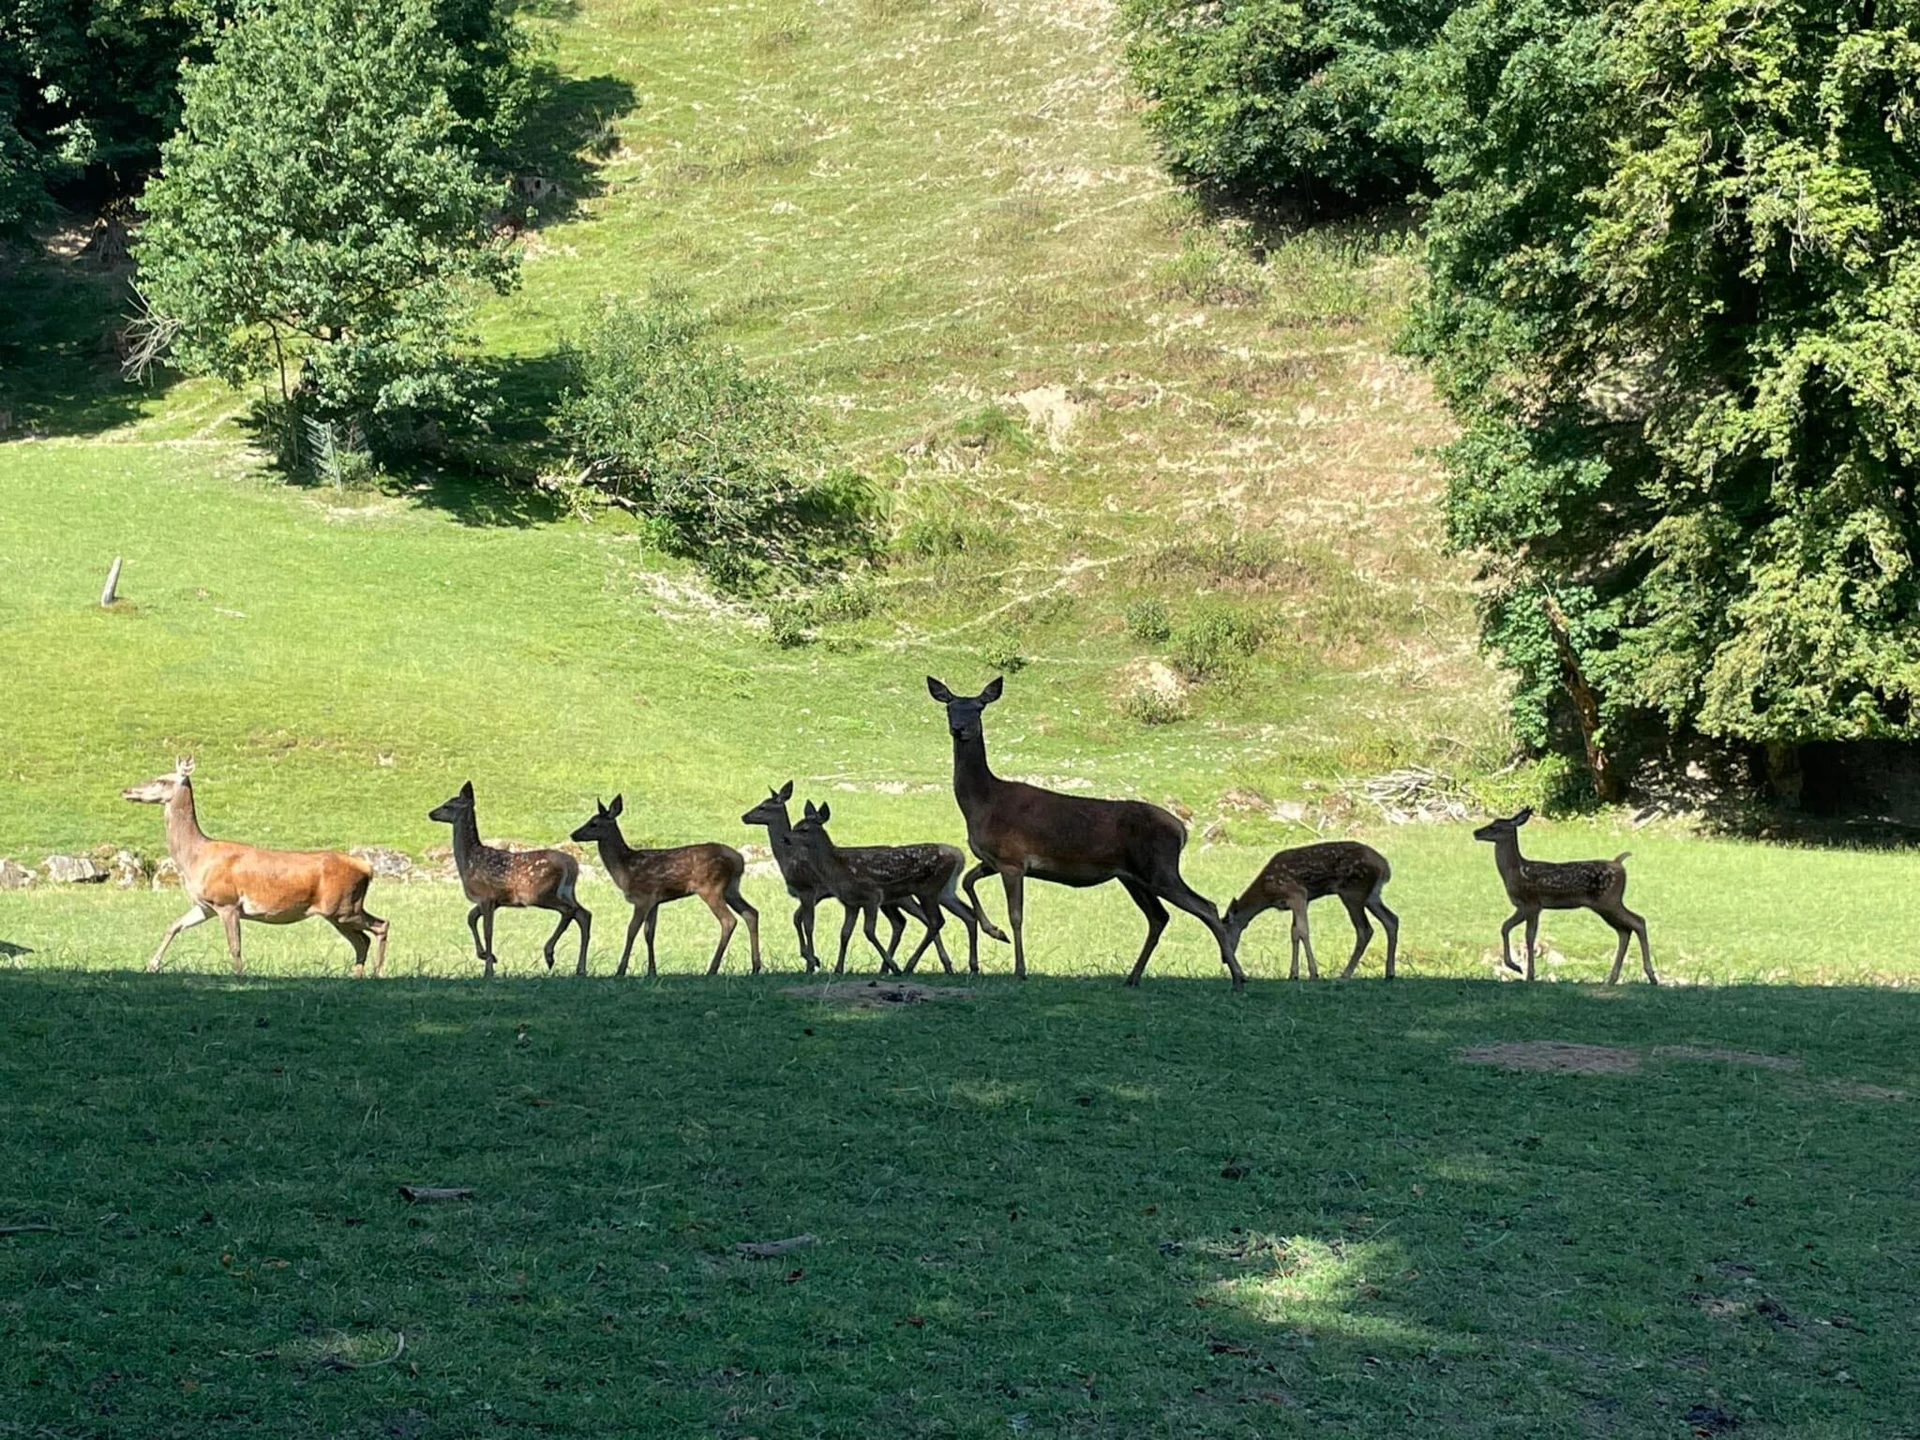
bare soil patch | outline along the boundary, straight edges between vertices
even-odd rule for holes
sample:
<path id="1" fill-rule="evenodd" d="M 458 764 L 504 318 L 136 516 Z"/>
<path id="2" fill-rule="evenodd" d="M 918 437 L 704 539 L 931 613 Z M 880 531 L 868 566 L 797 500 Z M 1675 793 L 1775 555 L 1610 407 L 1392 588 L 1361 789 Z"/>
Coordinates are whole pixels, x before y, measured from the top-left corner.
<path id="1" fill-rule="evenodd" d="M 915 983 L 871 980 L 863 982 L 846 982 L 821 985 L 799 985 L 784 987 L 782 993 L 797 998 L 849 1005 L 858 1008 L 880 1009 L 925 1002 L 973 999 L 974 991 L 954 986 L 930 986 Z"/>
<path id="2" fill-rule="evenodd" d="M 1492 1066 L 1511 1071 L 1584 1074 L 1633 1074 L 1639 1069 L 1640 1059 L 1635 1052 L 1622 1048 L 1557 1041 L 1529 1041 L 1525 1042 L 1502 1042 L 1461 1048 L 1455 1054 L 1459 1063 Z"/>

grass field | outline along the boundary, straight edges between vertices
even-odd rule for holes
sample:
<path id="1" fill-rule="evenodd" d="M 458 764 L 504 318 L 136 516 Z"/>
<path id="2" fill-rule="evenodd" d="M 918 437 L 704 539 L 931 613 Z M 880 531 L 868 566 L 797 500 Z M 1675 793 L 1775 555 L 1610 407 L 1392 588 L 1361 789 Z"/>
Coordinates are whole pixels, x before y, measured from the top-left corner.
<path id="1" fill-rule="evenodd" d="M 110 366 L 119 288 L 62 255 L 0 275 L 0 857 L 160 845 L 159 816 L 118 796 L 191 752 L 208 832 L 282 846 L 379 844 L 417 855 L 448 837 L 425 812 L 471 777 L 485 834 L 552 844 L 618 790 L 634 842 L 759 841 L 738 816 L 776 783 L 833 803 L 840 843 L 962 838 L 929 671 L 966 690 L 1008 673 L 986 733 L 999 772 L 1191 813 L 1188 877 L 1224 902 L 1278 845 L 1353 833 L 1391 856 L 1406 976 L 1290 987 L 1277 918 L 1248 934 L 1249 993 L 1232 998 L 1201 928 L 1177 916 L 1143 991 L 1121 990 L 1142 926 L 1121 892 L 1028 889 L 1029 983 L 993 943 L 961 1000 L 869 1010 L 805 995 L 778 881 L 750 877 L 771 975 L 749 980 L 743 931 L 720 980 L 701 981 L 713 922 L 691 901 L 666 912 L 660 981 L 608 981 L 627 916 L 594 874 L 594 980 L 540 974 L 546 916 L 503 914 L 500 982 L 479 985 L 454 886 L 377 881 L 371 905 L 394 922 L 387 980 L 347 984 L 345 945 L 323 927 L 246 928 L 248 976 L 232 979 L 217 925 L 182 935 L 159 979 L 134 972 L 186 904 L 177 890 L 0 890 L 0 1225 L 53 1225 L 0 1239 L 0 1436 L 1093 1435 L 1835 1436 L 1917 1434 L 1912 1366 L 1914 984 L 1909 853 L 1754 845 L 1606 814 L 1529 826 L 1528 853 L 1570 859 L 1632 851 L 1629 902 L 1647 915 L 1664 988 L 1494 984 L 1503 894 L 1467 823 L 1389 825 L 1355 782 L 1413 764 L 1473 811 L 1532 798 L 1540 777 L 1510 764 L 1500 681 L 1475 651 L 1467 568 L 1441 551 L 1430 448 L 1448 433 L 1420 375 L 1390 349 L 1420 274 L 1404 225 L 1268 232 L 1202 213 L 1152 163 L 1100 0 L 863 0 L 847 6 L 581 0 L 543 23 L 567 78 L 552 123 L 600 132 L 602 160 L 569 173 L 569 213 L 527 237 L 525 287 L 480 315 L 509 400 L 500 442 L 535 462 L 557 345 L 612 294 L 683 291 L 756 366 L 795 384 L 889 499 L 888 555 L 798 646 L 776 646 L 760 613 L 720 601 L 616 512 L 575 516 L 547 490 L 434 471 L 347 491 L 287 484 L 246 446 L 243 397 L 198 381 L 125 388 Z M 1127 697 L 1202 619 L 1255 619 L 1268 638 L 1237 681 L 1198 684 L 1179 723 L 1143 725 Z M 1582 914 L 1546 920 L 1546 978 L 1602 979 L 1612 932 Z M 1462 1047 L 1545 1064 L 1544 1040 L 1596 1045 L 1590 1074 L 1462 1064 Z M 472 1204 L 408 1208 L 404 1182 L 473 1185 Z M 1316 940 L 1332 969 L 1350 947 L 1339 908 L 1318 911 Z M 815 1246 L 750 1261 L 733 1244 L 806 1234 Z M 112 557 L 126 557 L 120 606 L 93 603 Z"/>
<path id="2" fill-rule="evenodd" d="M 17 1435 L 1422 1435 L 1851 1436 L 1912 1434 L 1916 1177 L 1889 1130 L 1908 1127 L 1915 997 L 1858 988 L 1623 990 L 1437 982 L 1255 989 L 1238 1001 L 1212 985 L 993 981 L 963 1000 L 871 1011 L 786 995 L 776 981 L 468 985 L 81 976 L 7 973 L 0 1219 L 57 1228 L 0 1240 L 0 1426 Z M 1459 1048 L 1568 1039 L 1598 1046 L 1611 1073 L 1538 1074 L 1460 1063 Z M 472 1186 L 472 1204 L 408 1207 L 395 1191 L 402 1183 Z M 769 1259 L 743 1258 L 734 1245 L 807 1235 L 818 1243 Z"/>

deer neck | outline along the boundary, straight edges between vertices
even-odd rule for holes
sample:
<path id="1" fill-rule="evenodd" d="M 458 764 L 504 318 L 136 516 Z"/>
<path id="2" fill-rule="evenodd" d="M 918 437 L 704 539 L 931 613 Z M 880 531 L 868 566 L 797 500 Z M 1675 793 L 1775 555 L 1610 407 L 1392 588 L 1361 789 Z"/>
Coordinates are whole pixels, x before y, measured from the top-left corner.
<path id="1" fill-rule="evenodd" d="M 598 840 L 598 850 L 603 866 L 618 885 L 627 872 L 631 861 L 637 852 L 625 842 L 623 833 L 615 822 L 612 835 Z"/>
<path id="2" fill-rule="evenodd" d="M 956 799 L 964 812 L 986 804 L 998 779 L 988 767 L 983 731 L 969 738 L 956 735 L 953 742 L 954 761 L 953 786 Z"/>
<path id="3" fill-rule="evenodd" d="M 1517 876 L 1521 869 L 1523 861 L 1519 847 L 1517 835 L 1509 834 L 1496 839 L 1494 850 L 1497 869 L 1503 877 Z"/>
<path id="4" fill-rule="evenodd" d="M 464 876 L 469 870 L 478 852 L 483 848 L 477 823 L 477 814 L 469 810 L 457 816 L 452 825 L 452 847 L 457 871 Z"/>
<path id="5" fill-rule="evenodd" d="M 184 873 L 189 869 L 194 855 L 207 840 L 198 823 L 193 795 L 190 784 L 181 784 L 165 807 L 165 830 L 169 852 L 177 868 Z"/>
<path id="6" fill-rule="evenodd" d="M 783 807 L 776 816 L 770 816 L 765 823 L 769 834 L 769 846 L 784 880 L 790 878 L 796 845 L 792 837 L 791 823 Z"/>

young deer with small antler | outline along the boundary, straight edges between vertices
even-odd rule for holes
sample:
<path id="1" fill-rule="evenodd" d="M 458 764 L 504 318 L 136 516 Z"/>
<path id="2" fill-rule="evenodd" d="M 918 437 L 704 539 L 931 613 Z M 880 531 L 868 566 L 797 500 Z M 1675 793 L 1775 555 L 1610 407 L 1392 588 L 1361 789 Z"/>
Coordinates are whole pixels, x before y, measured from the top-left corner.
<path id="1" fill-rule="evenodd" d="M 374 975 L 382 973 L 389 923 L 369 913 L 364 904 L 373 869 L 361 859 L 333 851 L 295 852 L 272 850 L 206 837 L 198 823 L 191 781 L 195 761 L 182 757 L 173 772 L 122 792 L 129 802 L 163 804 L 168 849 L 194 908 L 168 928 L 146 969 L 156 973 L 175 935 L 218 915 L 225 928 L 234 973 L 242 973 L 241 920 L 286 925 L 314 915 L 326 919 L 354 948 L 356 976 L 363 975 L 370 943 L 375 946 Z"/>
<path id="2" fill-rule="evenodd" d="M 971 973 L 977 973 L 977 914 L 958 897 L 957 886 L 966 858 L 956 847 L 940 843 L 846 849 L 834 845 L 825 828 L 831 817 L 830 805 L 806 803 L 802 820 L 791 831 L 792 841 L 846 912 L 834 974 L 843 973 L 847 947 L 857 918 L 864 916 L 866 934 L 881 956 L 882 973 L 895 971 L 894 958 L 903 927 L 896 921 L 889 945 L 881 947 L 875 931 L 875 913 L 879 909 L 914 904 L 927 929 L 904 969 L 910 974 L 929 945 L 934 947 L 947 974 L 954 969 L 940 937 L 943 908 L 955 911 L 969 931 Z"/>
<path id="3" fill-rule="evenodd" d="M 1325 842 L 1276 852 L 1245 892 L 1228 906 L 1224 923 L 1237 948 L 1242 933 L 1253 918 L 1269 908 L 1285 908 L 1292 914 L 1290 979 L 1299 979 L 1301 952 L 1305 952 L 1310 979 L 1320 978 L 1307 927 L 1310 901 L 1337 894 L 1346 906 L 1355 931 L 1355 947 L 1340 979 L 1350 979 L 1371 941 L 1373 929 L 1366 916 L 1369 911 L 1379 917 L 1386 932 L 1385 975 L 1394 978 L 1397 949 L 1398 917 L 1385 905 L 1381 891 L 1392 875 L 1387 859 L 1376 850 L 1358 842 Z"/>
<path id="4" fill-rule="evenodd" d="M 1618 933 L 1618 947 L 1607 984 L 1619 981 L 1630 937 L 1637 937 L 1645 977 L 1650 984 L 1659 984 L 1650 957 L 1646 923 L 1642 917 L 1624 906 L 1623 897 L 1627 881 L 1623 853 L 1609 861 L 1544 862 L 1524 859 L 1519 850 L 1518 829 L 1532 817 L 1531 807 L 1525 807 L 1510 818 L 1497 818 L 1473 832 L 1475 839 L 1494 844 L 1496 864 L 1508 896 L 1517 909 L 1500 930 L 1505 968 L 1519 972 L 1510 954 L 1510 930 L 1525 921 L 1525 979 L 1534 980 L 1535 945 L 1540 912 L 1544 909 L 1592 909 Z"/>
<path id="5" fill-rule="evenodd" d="M 499 908 L 540 908 L 558 912 L 562 919 L 543 947 L 547 969 L 554 968 L 556 943 L 571 923 L 579 929 L 579 954 L 575 974 L 586 975 L 591 915 L 575 896 L 580 865 L 571 855 L 552 849 L 512 851 L 484 845 L 477 825 L 473 787 L 469 780 L 458 793 L 428 813 L 429 820 L 451 824 L 454 861 L 467 898 L 475 902 L 467 920 L 486 976 L 491 979 L 497 959 L 493 947 L 494 913 Z"/>
<path id="6" fill-rule="evenodd" d="M 757 910 L 744 899 L 739 888 L 746 864 L 740 851 L 719 843 L 703 843 L 664 849 L 637 849 L 627 845 L 617 820 L 624 810 L 623 795 L 616 795 L 610 806 L 596 802 L 596 813 L 571 834 L 573 841 L 598 844 L 601 861 L 613 881 L 634 908 L 616 976 L 625 976 L 636 937 L 645 927 L 648 976 L 656 975 L 655 936 L 660 906 L 691 895 L 700 895 L 720 924 L 720 938 L 707 973 L 717 975 L 738 922 L 733 911 L 745 918 L 749 931 L 752 973 L 760 974 L 761 964 Z"/>

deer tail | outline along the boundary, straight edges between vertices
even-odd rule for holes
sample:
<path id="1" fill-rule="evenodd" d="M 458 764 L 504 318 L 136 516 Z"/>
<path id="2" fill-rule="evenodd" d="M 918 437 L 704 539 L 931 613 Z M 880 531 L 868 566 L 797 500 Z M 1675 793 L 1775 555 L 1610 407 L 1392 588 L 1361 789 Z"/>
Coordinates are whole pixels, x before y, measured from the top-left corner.
<path id="1" fill-rule="evenodd" d="M 1622 852 L 1615 857 L 1610 863 L 1617 865 L 1622 863 L 1629 858 L 1632 852 Z"/>

